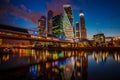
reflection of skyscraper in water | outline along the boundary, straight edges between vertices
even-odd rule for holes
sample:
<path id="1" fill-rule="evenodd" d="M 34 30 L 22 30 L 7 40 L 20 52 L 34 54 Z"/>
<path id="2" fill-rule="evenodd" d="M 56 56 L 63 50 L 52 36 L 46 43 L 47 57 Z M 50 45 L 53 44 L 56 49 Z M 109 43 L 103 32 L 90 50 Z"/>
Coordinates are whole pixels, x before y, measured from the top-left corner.
<path id="1" fill-rule="evenodd" d="M 52 34 L 52 24 L 53 12 L 54 11 L 50 10 L 48 12 L 47 25 L 48 26 L 47 29 L 48 34 Z"/>
<path id="2" fill-rule="evenodd" d="M 80 33 L 81 36 L 81 40 L 86 40 L 87 38 L 87 34 L 85 25 L 84 14 L 82 10 L 80 10 L 80 16 L 79 14 L 80 18 L 80 28 L 81 32 L 80 30 L 81 34 Z"/>
<path id="3" fill-rule="evenodd" d="M 120 62 L 120 54 L 118 52 L 114 52 L 113 56 L 114 60 Z"/>
<path id="4" fill-rule="evenodd" d="M 87 80 L 88 70 L 87 72 L 88 66 L 88 54 L 86 53 L 85 52 L 82 58 L 82 80 Z"/>
<path id="5" fill-rule="evenodd" d="M 46 31 L 46 17 L 45 16 L 41 16 L 41 17 L 38 21 L 38 34 L 41 35 L 45 35 Z"/>
<path id="6" fill-rule="evenodd" d="M 109 52 L 98 51 L 94 51 L 93 53 L 93 57 L 95 60 L 97 64 L 102 64 L 102 66 L 105 62 L 106 63 L 107 58 L 109 54 Z"/>
<path id="7" fill-rule="evenodd" d="M 88 55 L 89 54 L 85 53 L 80 57 L 78 57 L 75 63 L 75 73 L 76 77 L 75 75 L 76 80 L 87 80 L 88 70 L 87 72 L 88 66 Z"/>

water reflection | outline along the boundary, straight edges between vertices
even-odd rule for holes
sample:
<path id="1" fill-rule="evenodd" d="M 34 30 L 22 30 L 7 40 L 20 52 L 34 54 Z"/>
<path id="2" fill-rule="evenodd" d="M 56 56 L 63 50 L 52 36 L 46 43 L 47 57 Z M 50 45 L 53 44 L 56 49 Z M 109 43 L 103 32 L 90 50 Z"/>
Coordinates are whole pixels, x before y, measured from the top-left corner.
<path id="1" fill-rule="evenodd" d="M 51 57 L 52 61 L 51 61 L 40 63 L 39 64 L 30 66 L 30 72 L 34 79 L 38 79 L 41 76 L 47 75 L 46 76 L 41 78 L 43 78 L 43 80 L 47 79 L 50 80 L 77 80 L 81 79 L 83 80 L 87 80 L 87 76 L 88 60 L 88 53 L 84 52 L 79 52 L 75 55 L 70 57 L 69 52 L 68 50 L 68 55 L 66 50 L 65 52 L 63 51 L 56 51 L 52 53 L 48 53 L 52 55 Z M 57 55 L 56 52 L 59 52 Z M 39 65 L 39 70 L 38 68 Z"/>
<path id="2" fill-rule="evenodd" d="M 106 64 L 106 66 L 104 66 L 103 71 L 108 67 L 113 69 L 114 67 L 119 70 L 117 70 L 119 73 L 120 71 L 119 66 L 120 68 L 120 64 L 116 64 L 115 62 L 120 62 L 120 56 L 119 52 L 100 51 L 86 52 L 88 51 L 57 51 L 40 50 L 28 49 L 13 49 L 12 55 L 11 53 L 5 54 L 0 55 L 0 74 L 2 77 L 0 76 L 0 80 L 3 79 L 15 79 L 15 80 L 19 78 L 23 80 L 97 80 L 100 78 L 94 78 L 97 77 L 91 74 L 94 73 L 95 73 L 98 77 L 100 73 L 101 67 L 97 64 L 101 64 L 106 63 Z M 106 80 L 106 77 L 105 79 L 103 78 L 107 75 L 103 75 L 105 76 L 99 79 Z M 117 73 L 116 73 L 115 77 L 120 78 L 117 75 Z M 17 78 L 15 74 L 15 73 L 18 73 Z M 98 67 L 95 68 L 96 65 L 98 65 Z M 10 76 L 9 73 L 12 73 Z M 114 72 L 117 71 L 115 69 Z M 103 73 L 107 73 L 107 70 L 106 72 Z M 98 75 L 96 73 L 99 73 Z M 115 74 L 114 73 L 110 73 L 113 74 Z M 109 61 L 109 64 L 107 64 L 108 63 Z M 8 76 L 10 77 L 5 77 Z M 112 67 L 111 65 L 112 63 Z M 91 56 L 93 57 L 90 57 Z M 13 77 L 14 76 L 16 77 Z"/>
<path id="3" fill-rule="evenodd" d="M 93 53 L 93 57 L 98 65 L 98 63 L 105 63 L 108 56 L 109 56 L 109 52 L 105 52 L 101 51 L 97 52 L 99 51 L 94 51 Z"/>
<path id="4" fill-rule="evenodd" d="M 116 52 L 114 52 L 113 57 L 115 61 L 120 62 L 120 53 Z"/>

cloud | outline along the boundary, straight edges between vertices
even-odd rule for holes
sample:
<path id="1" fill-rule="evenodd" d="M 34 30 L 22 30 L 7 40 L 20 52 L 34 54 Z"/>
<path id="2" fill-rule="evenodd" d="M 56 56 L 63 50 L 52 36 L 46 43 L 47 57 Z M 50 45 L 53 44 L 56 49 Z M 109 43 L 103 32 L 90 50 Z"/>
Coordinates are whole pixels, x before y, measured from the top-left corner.
<path id="1" fill-rule="evenodd" d="M 44 13 L 38 12 L 36 12 L 29 9 L 23 4 L 22 4 L 18 6 L 16 6 L 10 3 L 10 0 L 3 0 L 5 1 L 1 0 L 0 1 L 1 1 L 5 4 L 0 5 L 0 18 L 4 18 L 6 15 L 10 15 L 15 16 L 21 18 L 25 20 L 36 24 L 38 20 L 43 14 Z M 78 2 L 76 2 L 72 0 L 51 0 L 50 2 L 46 2 L 47 9 L 46 12 L 49 10 L 52 10 L 54 13 L 54 15 L 59 15 L 57 14 L 63 13 L 63 5 L 65 4 L 69 4 L 73 7 L 71 8 L 79 8 L 76 6 L 79 6 L 79 4 L 83 3 L 84 0 L 75 0 Z"/>
<path id="2" fill-rule="evenodd" d="M 54 15 L 59 15 L 57 14 L 63 13 L 63 5 L 65 4 L 69 4 L 71 0 L 51 0 L 51 2 L 46 2 L 47 7 L 47 11 L 50 10 L 52 10 L 54 13 Z"/>
<path id="3" fill-rule="evenodd" d="M 37 24 L 37 22 L 40 17 L 40 16 L 44 15 L 40 12 L 35 12 L 28 9 L 27 8 L 25 5 L 21 4 L 20 7 L 15 6 L 12 4 L 11 4 L 9 0 L 8 1 L 7 3 L 6 1 L 6 4 L 0 6 L 0 18 L 3 18 L 4 16 L 9 14 L 10 15 L 18 17 L 30 22 L 35 23 L 33 24 Z"/>

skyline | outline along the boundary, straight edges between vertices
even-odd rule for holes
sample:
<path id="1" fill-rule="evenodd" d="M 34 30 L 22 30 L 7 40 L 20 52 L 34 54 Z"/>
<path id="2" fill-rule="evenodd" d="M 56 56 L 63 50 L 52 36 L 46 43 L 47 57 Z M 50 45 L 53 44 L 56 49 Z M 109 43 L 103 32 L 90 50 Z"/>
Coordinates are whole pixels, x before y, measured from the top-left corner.
<path id="1" fill-rule="evenodd" d="M 93 35 L 101 32 L 105 34 L 105 36 L 116 36 L 120 35 L 120 22 L 119 24 L 120 18 L 120 9 L 119 11 L 120 5 L 119 6 L 120 1 L 119 0 L 113 1 L 115 0 L 105 0 L 107 1 L 101 0 L 90 0 L 92 1 L 86 0 L 50 0 L 43 0 L 45 1 L 37 0 L 36 1 L 30 0 L 19 0 L 21 1 L 15 0 L 0 0 L 0 23 L 16 26 L 22 27 L 25 28 L 30 28 L 37 29 L 38 25 L 38 19 L 43 15 L 47 16 L 47 12 L 48 10 L 52 10 L 54 12 L 54 16 L 55 15 L 59 14 L 63 12 L 63 6 L 64 4 L 68 4 L 71 5 L 73 11 L 74 21 L 74 27 L 77 20 L 77 22 L 80 22 L 79 14 L 80 10 L 83 10 L 84 13 L 85 23 L 87 31 L 88 38 L 93 37 Z"/>

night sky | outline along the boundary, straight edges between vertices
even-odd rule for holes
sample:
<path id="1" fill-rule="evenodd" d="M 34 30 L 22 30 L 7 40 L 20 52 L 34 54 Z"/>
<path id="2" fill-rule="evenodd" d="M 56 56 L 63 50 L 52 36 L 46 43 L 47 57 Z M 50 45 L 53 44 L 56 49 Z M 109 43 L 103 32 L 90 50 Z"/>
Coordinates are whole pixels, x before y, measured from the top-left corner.
<path id="1" fill-rule="evenodd" d="M 77 20 L 79 23 L 79 11 L 82 9 L 84 12 L 85 22 L 86 24 L 87 34 L 89 38 L 93 36 L 94 34 L 101 33 L 101 32 L 105 34 L 105 36 L 116 36 L 120 35 L 120 0 L 0 0 L 0 23 L 5 24 L 22 27 L 27 28 L 37 29 L 37 22 L 41 15 L 47 15 L 47 11 L 49 10 L 53 10 L 54 14 L 55 15 L 59 14 L 63 12 L 63 4 L 70 4 L 72 8 L 74 17 L 74 24 Z"/>

